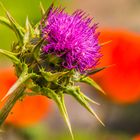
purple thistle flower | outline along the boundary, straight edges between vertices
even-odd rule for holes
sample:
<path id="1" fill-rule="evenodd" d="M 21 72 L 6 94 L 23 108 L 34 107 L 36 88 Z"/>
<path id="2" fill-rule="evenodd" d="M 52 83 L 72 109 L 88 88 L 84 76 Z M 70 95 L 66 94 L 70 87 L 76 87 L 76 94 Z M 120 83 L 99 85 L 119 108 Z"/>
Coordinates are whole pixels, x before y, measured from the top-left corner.
<path id="1" fill-rule="evenodd" d="M 42 31 L 43 36 L 46 40 L 47 44 L 43 47 L 43 51 L 47 54 L 51 53 L 61 58 L 62 58 L 62 66 L 68 69 L 75 69 L 81 72 L 82 72 L 91 68 L 92 68 L 97 65 L 97 63 L 101 56 L 100 51 L 100 46 L 98 43 L 98 35 L 100 34 L 95 32 L 97 25 L 98 24 L 94 24 L 91 26 L 92 19 L 87 16 L 86 17 L 84 12 L 80 10 L 75 11 L 72 15 L 70 15 L 64 12 L 64 9 L 58 8 L 52 8 L 47 18 L 44 22 L 45 22 L 45 25 Z"/>

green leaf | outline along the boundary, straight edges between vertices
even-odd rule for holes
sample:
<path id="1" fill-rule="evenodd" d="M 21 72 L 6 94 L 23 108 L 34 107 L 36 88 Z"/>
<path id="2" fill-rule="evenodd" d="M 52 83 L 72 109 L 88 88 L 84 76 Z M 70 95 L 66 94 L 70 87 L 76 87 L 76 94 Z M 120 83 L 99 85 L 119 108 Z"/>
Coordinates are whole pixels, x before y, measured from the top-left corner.
<path id="1" fill-rule="evenodd" d="M 26 64 L 22 64 L 22 67 L 23 71 L 18 79 L 13 86 L 9 89 L 7 93 L 3 98 L 2 100 L 6 99 L 5 98 L 13 93 L 22 85 L 28 80 L 31 78 L 36 76 L 36 74 L 34 73 L 28 73 L 28 66 Z"/>
<path id="2" fill-rule="evenodd" d="M 88 84 L 94 87 L 98 90 L 105 94 L 105 93 L 101 87 L 92 79 L 89 77 L 83 77 L 85 78 L 81 78 L 80 81 L 81 82 L 87 83 Z"/>
<path id="3" fill-rule="evenodd" d="M 57 72 L 55 73 L 47 72 L 42 69 L 40 71 L 43 76 L 46 80 L 47 81 L 51 82 L 54 81 L 58 80 L 60 77 L 68 73 L 69 72 Z"/>
<path id="4" fill-rule="evenodd" d="M 15 56 L 19 54 L 17 53 L 13 53 L 9 51 L 0 49 L 0 53 L 6 56 L 11 59 L 14 64 L 20 64 L 20 60 Z"/>
<path id="5" fill-rule="evenodd" d="M 45 14 L 45 10 L 41 1 L 40 4 L 41 14 L 44 15 Z"/>
<path id="6" fill-rule="evenodd" d="M 24 32 L 25 32 L 24 28 L 21 27 L 14 19 L 7 10 L 6 12 L 7 18 L 8 18 L 15 33 L 17 37 L 19 42 L 22 44 L 23 44 L 23 40 Z"/>
<path id="7" fill-rule="evenodd" d="M 34 81 L 27 81 L 26 84 L 27 89 L 28 89 L 34 92 L 39 93 L 41 92 L 41 87 L 33 82 Z"/>
<path id="8" fill-rule="evenodd" d="M 93 69 L 95 70 L 89 71 L 88 70 L 87 75 L 92 75 L 97 73 L 107 68 L 108 68 L 108 66 L 104 66 L 104 67 Z"/>
<path id="9" fill-rule="evenodd" d="M 41 1 L 40 3 L 40 7 L 42 16 L 42 20 L 36 23 L 35 27 L 34 25 L 35 29 L 35 34 L 39 36 L 40 34 L 40 29 L 42 29 L 45 24 L 44 23 L 45 19 L 46 20 L 51 9 L 51 6 L 54 4 L 51 4 L 51 5 L 46 12 L 43 6 Z"/>
<path id="10" fill-rule="evenodd" d="M 112 42 L 112 40 L 109 40 L 109 41 L 99 44 L 101 47 L 108 44 Z"/>
<path id="11" fill-rule="evenodd" d="M 87 96 L 81 92 L 79 93 L 82 97 L 83 95 L 83 98 L 87 101 L 97 105 L 101 105 L 95 101 L 94 101 Z"/>
<path id="12" fill-rule="evenodd" d="M 42 20 L 38 22 L 35 26 L 35 32 L 38 36 L 40 33 L 40 28 L 44 28 L 43 27 L 45 24 L 46 19 L 47 21 L 48 16 L 50 13 L 50 12 L 52 9 L 54 5 L 54 0 L 47 10 L 46 12 L 45 10 L 41 2 L 40 1 L 40 5 L 42 16 Z"/>
<path id="13" fill-rule="evenodd" d="M 6 14 L 9 21 L 11 25 L 11 27 L 15 33 L 17 37 L 19 42 L 21 43 L 19 44 L 23 44 L 23 36 L 25 32 L 24 28 L 19 25 L 14 19 L 8 11 L 4 6 L 1 1 L 0 4 L 0 5 Z"/>
<path id="14" fill-rule="evenodd" d="M 0 16 L 0 23 L 4 25 L 13 30 L 13 29 L 9 21 L 9 20 L 4 17 Z"/>
<path id="15" fill-rule="evenodd" d="M 26 25 L 24 39 L 23 40 L 24 44 L 28 43 L 30 39 L 31 36 L 32 38 L 34 34 L 34 30 L 32 26 L 29 21 L 28 16 L 26 19 Z"/>
<path id="16" fill-rule="evenodd" d="M 93 109 L 91 108 L 89 104 L 85 98 L 82 94 L 79 87 L 68 87 L 65 89 L 66 93 L 67 93 L 73 96 L 79 103 L 93 115 L 95 116 L 100 123 L 104 126 L 104 124 L 100 119 Z"/>
<path id="17" fill-rule="evenodd" d="M 46 13 L 48 16 L 51 11 L 52 9 L 53 11 L 55 0 L 52 0 L 52 2 L 48 9 L 47 9 Z"/>
<path id="18" fill-rule="evenodd" d="M 64 118 L 69 129 L 70 133 L 72 137 L 72 140 L 74 140 L 74 138 L 71 126 L 69 119 L 69 118 L 65 104 L 64 97 L 64 96 L 62 93 L 60 96 L 60 104 L 62 105 L 59 105 L 63 107 L 61 107 L 62 109 L 62 116 L 64 114 L 65 115 Z"/>
<path id="19" fill-rule="evenodd" d="M 40 28 L 43 28 L 45 25 L 45 23 L 50 13 L 54 6 L 54 2 L 52 2 L 52 3 L 44 14 L 42 18 L 41 22 L 39 22 L 40 26 Z"/>
<path id="20" fill-rule="evenodd" d="M 45 91 L 47 96 L 51 98 L 53 100 L 54 100 L 58 107 L 62 115 L 62 116 L 64 119 L 67 125 L 73 140 L 74 140 L 74 139 L 71 126 L 68 115 L 65 105 L 64 101 L 64 97 L 63 93 L 59 93 L 59 94 L 56 93 L 52 90 L 48 88 L 44 88 L 44 92 Z"/>
<path id="21" fill-rule="evenodd" d="M 37 60 L 40 54 L 40 49 L 42 46 L 43 41 L 44 43 L 44 39 L 41 39 L 38 43 L 38 44 L 34 46 L 32 50 L 32 54 L 33 54 L 35 59 Z"/>

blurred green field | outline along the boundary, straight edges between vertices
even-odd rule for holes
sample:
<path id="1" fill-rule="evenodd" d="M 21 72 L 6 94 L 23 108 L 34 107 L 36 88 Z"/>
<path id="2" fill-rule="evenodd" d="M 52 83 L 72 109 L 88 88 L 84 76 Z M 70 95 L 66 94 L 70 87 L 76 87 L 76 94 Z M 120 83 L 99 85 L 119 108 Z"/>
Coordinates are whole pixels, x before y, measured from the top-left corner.
<path id="1" fill-rule="evenodd" d="M 8 127 L 6 134 L 5 132 L 4 140 L 72 140 L 70 135 L 68 131 L 66 129 L 60 130 L 53 130 L 41 124 L 38 124 L 31 127 L 23 128 L 21 129 L 12 127 Z M 108 131 L 105 127 L 104 129 L 95 131 L 96 130 L 91 131 L 90 129 L 90 131 L 79 129 L 81 130 L 76 130 L 76 129 L 73 131 L 74 133 L 75 140 L 132 140 L 132 136 L 125 133 L 119 132 Z M 13 139 L 8 139 L 11 138 L 12 138 L 13 136 Z M 11 136 L 10 134 L 11 132 Z"/>
<path id="2" fill-rule="evenodd" d="M 17 21 L 19 23 L 23 26 L 26 24 L 24 23 L 27 16 L 28 16 L 32 24 L 36 23 L 41 17 L 39 5 L 40 4 L 40 0 L 9 0 L 1 0 L 1 1 L 3 4 L 8 10 Z M 10 45 L 15 38 L 14 34 L 8 29 L 5 26 L 1 25 L 0 26 L 0 48 L 9 49 L 10 49 Z M 41 0 L 45 8 L 46 8 L 50 5 L 51 1 L 49 0 Z M 0 6 L 0 16 L 4 16 L 5 15 L 3 10 Z"/>

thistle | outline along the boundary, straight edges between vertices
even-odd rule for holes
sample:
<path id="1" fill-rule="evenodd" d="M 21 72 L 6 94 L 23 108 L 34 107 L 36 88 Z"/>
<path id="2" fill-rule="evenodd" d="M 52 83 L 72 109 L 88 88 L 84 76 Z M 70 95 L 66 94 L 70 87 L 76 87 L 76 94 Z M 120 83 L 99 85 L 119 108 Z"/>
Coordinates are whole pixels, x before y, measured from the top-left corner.
<path id="1" fill-rule="evenodd" d="M 0 124 L 2 124 L 8 115 L 10 111 L 18 99 L 28 96 L 41 95 L 51 99 L 56 103 L 68 127 L 73 139 L 73 135 L 64 99 L 64 95 L 68 94 L 72 96 L 85 108 L 98 119 L 100 123 L 104 125 L 103 123 L 92 109 L 88 103 L 99 104 L 92 100 L 80 91 L 80 87 L 75 85 L 76 82 L 83 82 L 88 84 L 103 92 L 103 90 L 88 76 L 96 73 L 104 69 L 105 67 L 96 69 L 95 67 L 101 57 L 100 50 L 101 47 L 98 42 L 98 37 L 99 33 L 96 32 L 97 24 L 91 24 L 93 18 L 89 18 L 83 11 L 79 10 L 76 11 L 71 15 L 65 12 L 65 10 L 61 8 L 57 8 L 52 4 L 46 12 L 41 4 L 42 18 L 36 25 L 32 26 L 27 17 L 25 27 L 20 26 L 14 19 L 6 9 L 4 8 L 7 18 L 3 17 L 0 17 L 0 23 L 5 25 L 14 31 L 18 41 L 12 44 L 12 50 L 8 51 L 0 49 L 0 53 L 5 55 L 11 59 L 15 68 L 15 71 L 18 78 L 17 82 L 12 86 L 6 95 L 3 100 L 8 97 L 7 101 L 3 107 L 0 111 Z"/>

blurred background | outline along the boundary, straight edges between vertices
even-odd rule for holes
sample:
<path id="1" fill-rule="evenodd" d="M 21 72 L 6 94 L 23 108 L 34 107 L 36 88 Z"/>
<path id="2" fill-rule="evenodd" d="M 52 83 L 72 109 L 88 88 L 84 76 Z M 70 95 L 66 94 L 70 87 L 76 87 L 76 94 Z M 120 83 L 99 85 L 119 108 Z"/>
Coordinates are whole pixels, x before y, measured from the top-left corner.
<path id="1" fill-rule="evenodd" d="M 101 44 L 109 41 L 111 42 L 103 46 L 101 51 L 103 55 L 98 67 L 105 66 L 110 66 L 109 68 L 91 77 L 96 80 L 99 85 L 103 88 L 107 95 L 104 95 L 88 85 L 81 84 L 82 91 L 94 100 L 100 103 L 100 106 L 93 106 L 94 109 L 106 125 L 105 128 L 92 116 L 85 110 L 72 98 L 66 96 L 66 100 L 68 111 L 74 134 L 76 140 L 140 140 L 140 17 L 140 0 L 98 0 L 88 0 L 84 1 L 78 0 L 61 0 L 56 2 L 59 6 L 61 4 L 65 6 L 67 11 L 71 13 L 77 9 L 81 9 L 88 13 L 93 18 L 93 22 L 99 23 L 99 29 L 100 35 L 99 39 Z M 3 131 L 0 131 L 0 140 L 50 140 L 48 139 L 57 140 L 71 140 L 69 133 L 55 105 L 48 99 L 41 97 L 26 97 L 22 102 L 18 102 L 9 116 L 3 127 Z M 24 26 L 27 15 L 33 24 L 40 20 L 41 16 L 39 6 L 40 0 L 1 0 L 1 1 L 19 23 Z M 16 80 L 12 67 L 12 65 L 6 57 L 0 55 L 0 99 L 5 94 L 10 87 Z M 4 26 L 0 24 L 0 48 L 10 50 L 11 43 L 15 40 L 15 35 Z M 50 0 L 41 0 L 46 10 L 52 1 Z M 4 11 L 0 8 L 0 16 L 4 16 Z"/>

